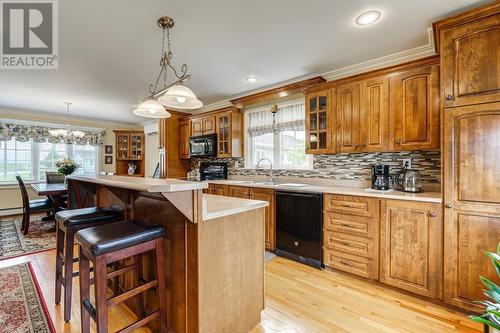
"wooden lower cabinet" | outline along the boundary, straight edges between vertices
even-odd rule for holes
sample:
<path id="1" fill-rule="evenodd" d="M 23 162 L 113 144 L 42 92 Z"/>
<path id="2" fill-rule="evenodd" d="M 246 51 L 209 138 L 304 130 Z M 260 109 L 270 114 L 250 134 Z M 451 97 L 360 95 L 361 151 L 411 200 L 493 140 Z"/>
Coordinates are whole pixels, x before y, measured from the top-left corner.
<path id="1" fill-rule="evenodd" d="M 275 251 L 275 232 L 276 228 L 275 223 L 275 194 L 274 190 L 270 189 L 254 188 L 250 188 L 250 198 L 256 200 L 266 201 L 270 204 L 265 210 L 265 241 L 266 249 Z"/>
<path id="2" fill-rule="evenodd" d="M 263 201 L 267 201 L 269 205 L 265 210 L 265 245 L 267 250 L 275 251 L 275 232 L 276 228 L 275 223 L 275 194 L 274 190 L 270 189 L 258 188 L 253 188 L 238 186 L 227 186 L 226 195 L 231 197 L 235 197 L 249 199 L 259 200 Z"/>
<path id="3" fill-rule="evenodd" d="M 443 225 L 440 204 L 435 204 L 410 201 L 390 200 L 382 200 L 381 205 L 380 251 L 380 282 L 400 288 L 417 294 L 433 298 L 441 298 L 442 290 L 442 270 L 443 262 L 442 245 Z"/>
<path id="4" fill-rule="evenodd" d="M 227 196 L 228 194 L 228 187 L 227 185 L 215 184 L 209 184 L 208 188 L 204 191 L 205 193 L 210 194 L 216 195 Z"/>
<path id="5" fill-rule="evenodd" d="M 379 200 L 372 198 L 351 196 L 332 194 L 324 194 L 323 234 L 323 264 L 327 267 L 340 270 L 367 278 L 372 279 L 377 279 L 378 275 L 379 239 L 378 235 L 379 229 L 379 219 L 378 214 Z"/>

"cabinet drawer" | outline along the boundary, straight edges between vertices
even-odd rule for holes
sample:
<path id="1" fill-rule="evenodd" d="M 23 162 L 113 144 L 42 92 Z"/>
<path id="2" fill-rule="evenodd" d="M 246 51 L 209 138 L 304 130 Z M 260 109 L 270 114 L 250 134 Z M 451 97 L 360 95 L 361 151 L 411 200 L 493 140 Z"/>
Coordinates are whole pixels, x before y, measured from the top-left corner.
<path id="1" fill-rule="evenodd" d="M 376 269 L 375 270 L 371 260 L 367 258 L 359 257 L 345 254 L 325 248 L 324 247 L 323 255 L 324 265 L 331 268 L 343 271 L 360 276 L 367 278 L 373 279 L 377 279 L 378 275 Z"/>
<path id="2" fill-rule="evenodd" d="M 328 213 L 324 213 L 324 228 L 332 231 L 368 238 L 373 232 L 373 228 L 376 228 L 376 223 L 372 218 L 367 218 L 327 212 Z"/>
<path id="3" fill-rule="evenodd" d="M 324 231 L 323 240 L 324 246 L 336 252 L 342 252 L 354 255 L 365 257 L 369 257 L 371 253 L 370 252 L 370 247 L 367 239 L 334 232 L 330 231 Z"/>
<path id="4" fill-rule="evenodd" d="M 365 197 L 352 196 L 329 194 L 324 196 L 324 210 L 330 212 L 342 213 L 343 214 L 360 216 L 367 217 L 375 217 L 377 214 L 378 203 L 377 199 Z"/>

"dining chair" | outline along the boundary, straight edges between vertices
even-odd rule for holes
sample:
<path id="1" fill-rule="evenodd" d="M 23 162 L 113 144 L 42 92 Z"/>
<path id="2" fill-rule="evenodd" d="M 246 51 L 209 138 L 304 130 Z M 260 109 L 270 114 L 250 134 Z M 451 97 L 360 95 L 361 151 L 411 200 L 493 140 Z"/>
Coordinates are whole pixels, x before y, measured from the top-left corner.
<path id="1" fill-rule="evenodd" d="M 29 200 L 28 192 L 24 183 L 22 179 L 19 175 L 15 175 L 20 187 L 23 203 L 23 217 L 21 229 L 24 235 L 28 234 L 30 221 L 30 216 L 33 214 L 37 214 L 46 212 L 50 212 L 54 213 L 55 208 L 51 199 L 49 198 L 43 199 Z"/>
<path id="2" fill-rule="evenodd" d="M 65 176 L 56 172 L 45 172 L 46 178 L 46 182 L 47 184 L 60 183 L 64 183 L 64 180 Z"/>

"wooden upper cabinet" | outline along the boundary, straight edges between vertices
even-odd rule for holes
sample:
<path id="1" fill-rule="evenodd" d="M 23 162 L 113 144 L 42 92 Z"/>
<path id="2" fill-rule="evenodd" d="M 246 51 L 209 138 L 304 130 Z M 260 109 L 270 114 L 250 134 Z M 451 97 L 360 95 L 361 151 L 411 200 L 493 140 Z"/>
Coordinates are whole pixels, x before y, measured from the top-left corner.
<path id="1" fill-rule="evenodd" d="M 362 151 L 368 152 L 377 151 L 375 152 L 388 151 L 390 143 L 388 94 L 389 96 L 389 83 L 388 76 L 375 78 L 366 80 L 361 83 L 361 111 L 360 134 L 360 146 Z"/>
<path id="2" fill-rule="evenodd" d="M 435 149 L 439 148 L 440 141 L 439 134 L 439 70 L 438 65 L 432 65 L 410 70 L 399 72 L 390 77 L 390 110 L 393 124 L 391 137 L 393 138 L 392 146 L 395 151 L 404 150 Z"/>
<path id="3" fill-rule="evenodd" d="M 329 89 L 321 92 L 311 93 L 306 95 L 306 114 L 305 119 L 306 149 L 306 153 L 311 154 L 321 154 L 334 153 L 335 151 L 333 128 L 334 126 L 331 96 L 331 91 Z"/>
<path id="4" fill-rule="evenodd" d="M 440 204 L 434 204 L 408 201 L 388 200 L 382 200 L 381 207 L 380 252 L 380 282 L 384 283 L 425 296 L 435 298 L 441 298 L 442 278 L 442 236 L 443 224 Z"/>
<path id="5" fill-rule="evenodd" d="M 360 150 L 360 123 L 361 119 L 360 106 L 360 83 L 353 83 L 351 84 L 343 85 L 336 88 L 336 117 L 337 124 L 336 128 L 337 138 L 337 151 L 344 153 L 356 152 Z"/>
<path id="6" fill-rule="evenodd" d="M 490 261 L 481 251 L 495 252 L 500 239 L 500 102 L 446 109 L 444 121 L 444 152 L 443 159 L 444 167 L 445 245 L 445 301 L 453 305 L 474 311 L 481 311 L 473 301 L 483 299 L 482 291 L 484 287 L 480 281 L 479 275 L 495 280 L 497 275 Z"/>
<path id="7" fill-rule="evenodd" d="M 203 135 L 203 118 L 195 118 L 190 121 L 191 125 L 191 136 L 196 136 Z"/>
<path id="8" fill-rule="evenodd" d="M 202 118 L 203 126 L 203 135 L 210 134 L 214 134 L 216 130 L 216 117 L 215 115 L 211 115 L 209 116 L 205 116 Z"/>
<path id="9" fill-rule="evenodd" d="M 181 159 L 189 159 L 190 157 L 189 147 L 190 131 L 191 130 L 190 125 L 190 121 L 187 119 L 179 121 L 179 155 Z"/>
<path id="10" fill-rule="evenodd" d="M 456 25 L 441 31 L 440 37 L 441 41 L 442 85 L 443 100 L 445 107 L 454 107 L 482 103 L 500 101 L 500 12 L 462 25 Z"/>

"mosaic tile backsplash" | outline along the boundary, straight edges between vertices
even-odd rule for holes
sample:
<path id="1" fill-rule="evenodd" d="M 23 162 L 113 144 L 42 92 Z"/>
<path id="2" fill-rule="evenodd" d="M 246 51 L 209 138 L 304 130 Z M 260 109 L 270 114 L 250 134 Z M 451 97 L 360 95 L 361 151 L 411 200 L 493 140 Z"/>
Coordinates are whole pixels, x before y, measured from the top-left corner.
<path id="1" fill-rule="evenodd" d="M 420 171 L 423 183 L 432 183 L 436 184 L 441 182 L 441 155 L 439 151 L 407 151 L 405 152 L 375 153 L 343 154 L 327 155 L 314 155 L 313 166 L 313 170 L 275 170 L 276 175 L 303 178 L 312 178 L 338 180 L 371 180 L 371 174 L 370 165 L 374 163 L 381 163 L 390 165 L 391 174 L 394 174 L 402 167 L 403 159 L 411 158 L 412 162 L 412 169 L 416 169 Z M 227 162 L 229 175 L 238 176 L 254 176 L 269 175 L 269 169 L 262 170 L 248 169 L 244 168 L 245 163 L 244 158 L 230 158 L 220 159 L 192 158 L 192 168 L 199 168 L 199 164 L 203 161 L 222 162 Z M 234 167 L 238 161 L 238 168 Z"/>

